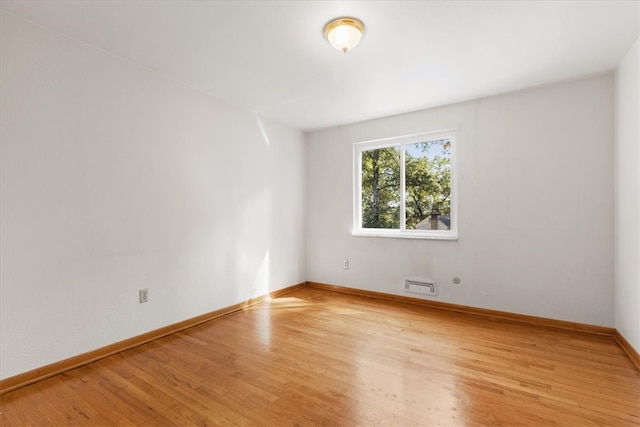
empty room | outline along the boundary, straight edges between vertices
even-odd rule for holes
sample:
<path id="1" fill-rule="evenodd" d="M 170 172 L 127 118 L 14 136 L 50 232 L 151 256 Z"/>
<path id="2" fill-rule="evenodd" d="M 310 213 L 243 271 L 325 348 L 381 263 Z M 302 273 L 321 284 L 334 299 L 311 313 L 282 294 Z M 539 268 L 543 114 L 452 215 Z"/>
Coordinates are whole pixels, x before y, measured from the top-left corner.
<path id="1" fill-rule="evenodd" d="M 640 418 L 640 1 L 322 1 L 0 0 L 0 426 L 132 425 L 137 426 L 639 426 Z"/>

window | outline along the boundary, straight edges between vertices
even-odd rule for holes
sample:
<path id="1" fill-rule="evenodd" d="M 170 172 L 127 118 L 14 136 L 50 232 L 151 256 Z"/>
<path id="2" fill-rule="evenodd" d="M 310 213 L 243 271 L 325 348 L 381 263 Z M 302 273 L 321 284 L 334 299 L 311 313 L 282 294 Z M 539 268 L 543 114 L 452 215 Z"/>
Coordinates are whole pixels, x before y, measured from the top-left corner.
<path id="1" fill-rule="evenodd" d="M 354 144 L 354 222 L 353 235 L 363 235 L 416 238 L 457 239 L 457 227 L 455 163 L 455 131 L 444 131 L 435 133 L 427 133 Z"/>

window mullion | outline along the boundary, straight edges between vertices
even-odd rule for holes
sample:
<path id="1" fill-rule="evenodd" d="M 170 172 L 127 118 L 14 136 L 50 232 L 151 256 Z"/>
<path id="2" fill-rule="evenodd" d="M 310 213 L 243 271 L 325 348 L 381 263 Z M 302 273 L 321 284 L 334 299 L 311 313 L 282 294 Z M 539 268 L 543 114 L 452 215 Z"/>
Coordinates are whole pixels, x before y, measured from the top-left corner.
<path id="1" fill-rule="evenodd" d="M 406 195 L 405 170 L 405 148 L 402 143 L 400 146 L 400 192 L 399 190 L 400 198 L 400 231 L 405 231 L 406 223 L 406 206 L 405 199 Z"/>

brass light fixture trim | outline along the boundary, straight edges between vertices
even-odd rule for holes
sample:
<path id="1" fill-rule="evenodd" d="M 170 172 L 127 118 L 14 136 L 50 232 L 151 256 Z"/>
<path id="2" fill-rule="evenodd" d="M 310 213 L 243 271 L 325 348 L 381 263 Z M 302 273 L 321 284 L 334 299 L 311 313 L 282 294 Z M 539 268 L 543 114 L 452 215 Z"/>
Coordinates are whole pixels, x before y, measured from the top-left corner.
<path id="1" fill-rule="evenodd" d="M 325 38 L 337 49 L 345 53 L 357 45 L 364 34 L 365 28 L 364 24 L 358 19 L 350 17 L 341 17 L 343 18 L 338 18 L 325 25 L 324 32 Z"/>

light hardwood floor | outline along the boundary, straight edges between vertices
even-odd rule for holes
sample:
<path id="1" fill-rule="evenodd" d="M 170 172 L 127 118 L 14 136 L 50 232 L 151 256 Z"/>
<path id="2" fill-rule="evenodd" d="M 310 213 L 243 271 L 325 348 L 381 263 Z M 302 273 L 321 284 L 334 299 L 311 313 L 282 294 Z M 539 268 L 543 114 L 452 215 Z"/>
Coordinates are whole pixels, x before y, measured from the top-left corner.
<path id="1" fill-rule="evenodd" d="M 611 338 L 514 323 L 309 288 L 286 295 L 0 396 L 0 426 L 42 425 L 147 425 L 374 426 L 378 425 L 411 426 L 538 426 L 555 425 L 578 426 L 640 426 L 640 373 Z"/>

